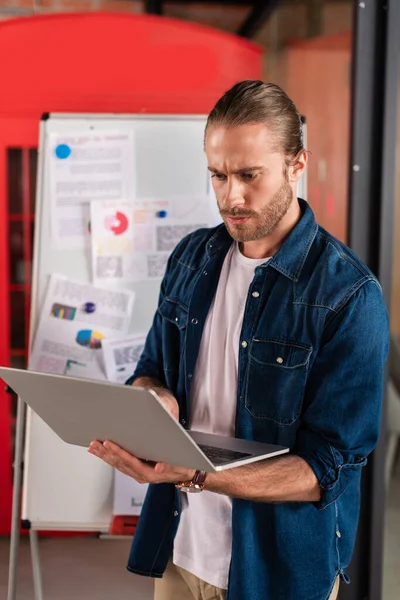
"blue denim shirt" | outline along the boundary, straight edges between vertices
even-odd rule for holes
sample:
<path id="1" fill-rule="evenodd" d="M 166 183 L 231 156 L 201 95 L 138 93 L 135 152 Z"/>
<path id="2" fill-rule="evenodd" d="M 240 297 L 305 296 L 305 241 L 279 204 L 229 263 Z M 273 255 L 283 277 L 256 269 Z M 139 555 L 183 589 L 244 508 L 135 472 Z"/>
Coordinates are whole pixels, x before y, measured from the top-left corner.
<path id="1" fill-rule="evenodd" d="M 233 499 L 232 524 L 232 552 L 227 600 L 327 600 L 338 574 L 347 582 L 345 570 L 352 555 L 359 513 L 361 469 L 377 441 L 380 425 L 383 374 L 388 345 L 388 320 L 381 289 L 375 277 L 353 252 L 316 224 L 312 209 L 301 199 L 302 217 L 273 258 L 257 268 L 248 292 L 239 347 L 236 423 L 236 437 L 288 446 L 311 466 L 320 483 L 321 499 L 315 503 L 258 503 L 240 499 Z M 159 379 L 179 400 L 181 424 L 187 425 L 190 413 L 190 386 L 198 355 L 202 332 L 217 286 L 222 264 L 233 240 L 222 225 L 216 228 L 200 230 L 183 239 L 171 255 L 161 289 L 158 308 L 141 358 L 133 377 L 147 376 Z M 179 496 L 173 484 L 150 485 L 129 556 L 128 570 L 143 575 L 161 577 L 172 554 L 174 537 L 179 524 Z"/>

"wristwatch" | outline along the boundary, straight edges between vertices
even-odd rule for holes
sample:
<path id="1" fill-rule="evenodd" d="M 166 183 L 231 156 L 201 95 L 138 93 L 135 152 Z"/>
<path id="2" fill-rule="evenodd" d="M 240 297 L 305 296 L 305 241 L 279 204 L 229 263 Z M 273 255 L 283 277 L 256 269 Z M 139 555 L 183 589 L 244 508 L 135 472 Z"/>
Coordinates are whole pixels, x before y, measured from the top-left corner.
<path id="1" fill-rule="evenodd" d="M 207 476 L 207 472 L 197 470 L 191 481 L 187 482 L 179 483 L 176 484 L 176 488 L 183 492 L 192 493 L 198 493 L 204 490 L 205 485 L 205 481 Z"/>

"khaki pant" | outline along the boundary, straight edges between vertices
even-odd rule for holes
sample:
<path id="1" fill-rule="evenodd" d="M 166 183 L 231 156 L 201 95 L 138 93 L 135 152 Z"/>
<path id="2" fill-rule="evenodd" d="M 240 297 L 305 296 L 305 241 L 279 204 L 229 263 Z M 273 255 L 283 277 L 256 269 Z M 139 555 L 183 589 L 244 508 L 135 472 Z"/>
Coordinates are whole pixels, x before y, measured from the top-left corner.
<path id="1" fill-rule="evenodd" d="M 211 585 L 205 582 L 189 572 L 175 565 L 170 561 L 162 579 L 155 579 L 155 591 L 154 600 L 224 600 L 226 596 L 226 591 Z"/>
<path id="2" fill-rule="evenodd" d="M 211 585 L 207 583 L 185 570 L 175 565 L 170 561 L 162 579 L 155 579 L 155 591 L 154 600 L 224 600 L 226 596 L 226 591 Z M 339 576 L 336 581 L 332 592 L 328 600 L 337 600 L 339 585 Z"/>

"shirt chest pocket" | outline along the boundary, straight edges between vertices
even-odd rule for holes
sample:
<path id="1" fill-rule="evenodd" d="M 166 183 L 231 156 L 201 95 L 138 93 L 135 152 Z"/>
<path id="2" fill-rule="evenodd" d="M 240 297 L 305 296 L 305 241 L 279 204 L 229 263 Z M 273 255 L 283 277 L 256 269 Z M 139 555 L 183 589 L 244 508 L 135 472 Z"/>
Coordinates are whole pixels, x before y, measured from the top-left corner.
<path id="1" fill-rule="evenodd" d="M 174 298 L 166 297 L 161 304 L 158 309 L 159 312 L 163 318 L 165 324 L 172 324 L 180 330 L 186 329 L 188 318 L 188 308 L 184 306 L 181 302 Z"/>
<path id="2" fill-rule="evenodd" d="M 245 398 L 245 404 L 246 408 L 254 418 L 271 420 L 282 425 L 290 425 L 298 418 L 301 409 L 312 347 L 290 341 L 285 341 L 253 339 L 251 344 L 247 374 Z"/>

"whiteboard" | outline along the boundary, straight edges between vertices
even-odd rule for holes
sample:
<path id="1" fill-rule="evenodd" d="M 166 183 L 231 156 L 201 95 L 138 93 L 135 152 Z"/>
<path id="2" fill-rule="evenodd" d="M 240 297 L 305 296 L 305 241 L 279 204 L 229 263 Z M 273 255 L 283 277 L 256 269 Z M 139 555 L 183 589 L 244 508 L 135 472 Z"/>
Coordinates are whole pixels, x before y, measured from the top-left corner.
<path id="1" fill-rule="evenodd" d="M 52 272 L 85 282 L 90 282 L 90 262 L 83 249 L 63 249 L 55 246 L 51 237 L 51 216 L 49 175 L 46 163 L 49 150 L 49 134 L 113 129 L 134 131 L 136 170 L 136 197 L 160 197 L 186 194 L 205 197 L 209 191 L 209 178 L 203 144 L 206 116 L 169 116 L 52 114 L 41 121 L 36 202 L 36 215 L 32 283 L 31 314 L 31 339 L 33 341 L 49 276 Z M 81 448 L 63 443 L 38 416 L 28 409 L 25 448 L 22 518 L 30 521 L 31 528 L 46 530 L 74 530 L 108 532 L 111 523 L 113 502 L 113 469 Z M 156 309 L 159 289 L 159 281 L 146 281 L 130 284 L 136 295 L 130 333 L 148 331 Z"/>
<path id="2" fill-rule="evenodd" d="M 151 197 L 156 198 L 186 194 L 202 197 L 208 196 L 210 182 L 203 145 L 206 116 L 171 116 L 51 114 L 41 121 L 36 201 L 36 215 L 32 283 L 30 340 L 34 338 L 49 275 L 55 273 L 90 283 L 90 261 L 84 249 L 63 249 L 56 246 L 51 237 L 51 211 L 49 174 L 46 159 L 49 155 L 49 134 L 54 133 L 83 132 L 96 130 L 120 129 L 133 131 L 135 142 L 136 180 L 136 194 L 138 198 Z M 38 416 L 28 409 L 27 416 L 22 507 L 22 518 L 30 521 L 31 528 L 45 530 L 62 530 L 107 532 L 112 522 L 114 470 L 82 448 L 63 443 Z M 156 309 L 159 290 L 159 281 L 144 281 L 129 285 L 137 294 L 129 333 L 140 333 L 149 329 Z M 299 182 L 298 195 L 306 198 L 306 183 L 304 178 Z"/>

